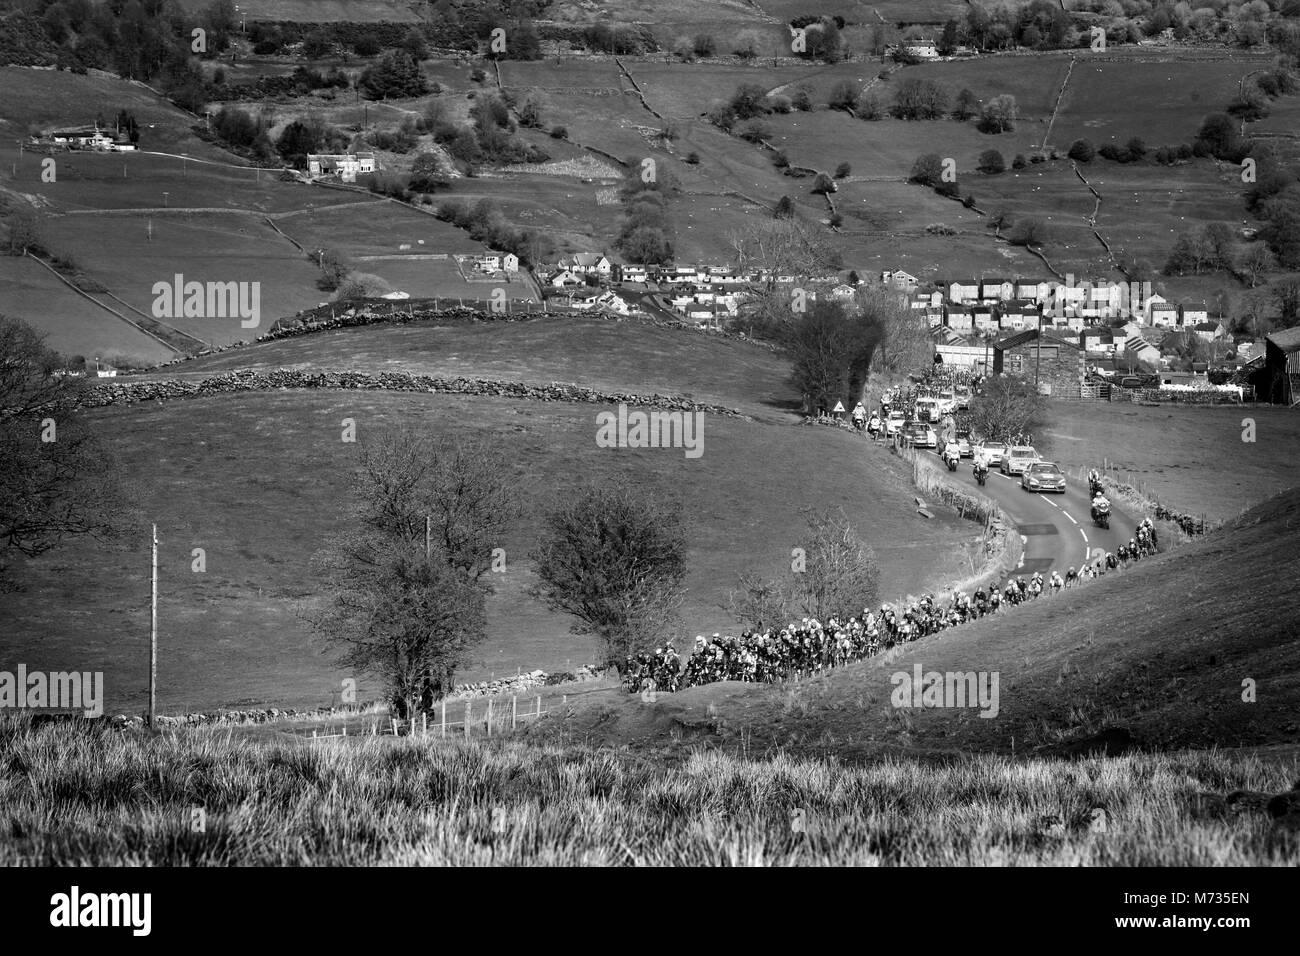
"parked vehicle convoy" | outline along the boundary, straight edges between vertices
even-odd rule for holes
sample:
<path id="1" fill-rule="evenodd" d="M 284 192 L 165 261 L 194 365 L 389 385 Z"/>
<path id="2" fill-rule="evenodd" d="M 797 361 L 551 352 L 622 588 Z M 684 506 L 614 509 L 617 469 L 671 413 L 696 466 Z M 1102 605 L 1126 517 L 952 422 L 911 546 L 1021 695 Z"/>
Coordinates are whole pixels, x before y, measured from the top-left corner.
<path id="1" fill-rule="evenodd" d="M 1065 494 L 1066 488 L 1066 477 L 1054 462 L 1034 461 L 1026 466 L 1021 475 L 1021 488 L 1027 491 L 1043 492 L 1048 491 Z"/>
<path id="2" fill-rule="evenodd" d="M 1011 446 L 1001 458 L 1001 470 L 1004 475 L 1012 476 L 1022 474 L 1029 465 L 1039 460 L 1036 450 L 1031 446 Z"/>
<path id="3" fill-rule="evenodd" d="M 990 467 L 1000 467 L 1007 448 L 1006 443 L 993 441 L 981 441 L 975 447 L 975 455 L 983 457 Z"/>

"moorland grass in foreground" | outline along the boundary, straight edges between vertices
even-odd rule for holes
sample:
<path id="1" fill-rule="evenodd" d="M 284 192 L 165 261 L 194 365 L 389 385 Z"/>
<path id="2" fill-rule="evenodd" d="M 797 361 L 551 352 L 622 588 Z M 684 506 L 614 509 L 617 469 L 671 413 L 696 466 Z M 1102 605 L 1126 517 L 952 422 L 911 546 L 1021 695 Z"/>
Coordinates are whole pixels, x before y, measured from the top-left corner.
<path id="1" fill-rule="evenodd" d="M 538 745 L 519 741 L 471 742 L 381 738 L 257 744 L 214 729 L 158 735 L 33 726 L 24 718 L 0 717 L 0 865 L 365 865 L 369 864 L 770 865 L 1295 865 L 1300 862 L 1300 838 L 1274 827 L 1266 815 L 1212 816 L 1194 809 L 1197 791 L 1286 790 L 1295 770 L 1214 752 L 1057 762 L 974 756 L 943 765 L 898 759 L 858 767 L 780 754 L 751 758 L 702 749 L 671 765 L 625 751 Z M 1088 816 L 1098 806 L 1106 811 L 1106 832 L 1089 832 Z M 202 833 L 192 827 L 196 807 L 205 811 Z"/>

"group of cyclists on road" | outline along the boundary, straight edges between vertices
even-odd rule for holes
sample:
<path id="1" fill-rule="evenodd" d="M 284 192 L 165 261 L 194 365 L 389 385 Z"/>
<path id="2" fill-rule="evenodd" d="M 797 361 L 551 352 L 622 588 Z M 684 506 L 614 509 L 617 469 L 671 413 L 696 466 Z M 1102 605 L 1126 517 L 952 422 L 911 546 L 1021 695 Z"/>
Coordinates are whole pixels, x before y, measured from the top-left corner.
<path id="1" fill-rule="evenodd" d="M 1157 551 L 1154 523 L 1146 517 L 1129 543 L 1061 575 L 1058 571 L 1009 578 L 1003 587 L 980 588 L 971 593 L 954 591 L 946 607 L 931 594 L 906 604 L 882 604 L 878 610 L 864 608 L 861 614 L 843 619 L 834 616 L 824 623 L 811 617 L 785 627 L 743 631 L 739 636 L 722 635 L 698 636 L 685 663 L 671 643 L 627 658 L 622 684 L 631 692 L 658 691 L 669 692 L 723 680 L 768 682 L 799 674 L 810 674 L 876 655 L 883 650 L 1026 603 L 1049 593 L 1054 595 L 1112 571 L 1126 569 L 1131 563 Z"/>

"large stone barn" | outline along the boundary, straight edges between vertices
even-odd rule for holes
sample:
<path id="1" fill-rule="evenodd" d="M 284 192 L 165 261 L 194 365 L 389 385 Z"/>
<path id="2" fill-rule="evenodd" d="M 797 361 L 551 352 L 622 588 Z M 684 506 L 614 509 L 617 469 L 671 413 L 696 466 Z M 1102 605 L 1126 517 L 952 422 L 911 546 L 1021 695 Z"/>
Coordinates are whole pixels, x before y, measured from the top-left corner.
<path id="1" fill-rule="evenodd" d="M 1262 401 L 1293 406 L 1300 403 L 1300 325 L 1270 334 L 1265 339 L 1265 365 L 1253 378 L 1257 394 Z"/>
<path id="2" fill-rule="evenodd" d="M 992 370 L 995 375 L 1006 374 L 1017 375 L 1038 383 L 1040 392 L 1062 398 L 1078 398 L 1085 373 L 1085 354 L 1079 346 L 1036 329 L 1028 329 L 994 342 L 992 349 Z"/>

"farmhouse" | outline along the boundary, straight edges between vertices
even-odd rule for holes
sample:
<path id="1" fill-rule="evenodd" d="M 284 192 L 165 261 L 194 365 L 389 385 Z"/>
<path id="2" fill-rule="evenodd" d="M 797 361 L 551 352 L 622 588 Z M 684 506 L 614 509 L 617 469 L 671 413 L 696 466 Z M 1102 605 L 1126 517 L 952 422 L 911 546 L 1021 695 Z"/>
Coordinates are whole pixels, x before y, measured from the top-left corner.
<path id="1" fill-rule="evenodd" d="M 357 175 L 376 172 L 375 154 L 368 152 L 362 153 L 332 154 L 308 154 L 308 172 L 311 177 L 338 176 L 343 182 L 355 182 Z"/>
<path id="2" fill-rule="evenodd" d="M 992 348 L 993 374 L 1022 375 L 1038 382 L 1040 391 L 1060 397 L 1078 397 L 1084 376 L 1084 352 L 1077 346 L 1036 329 L 1030 329 L 1013 335 L 994 343 Z"/>
<path id="3" fill-rule="evenodd" d="M 136 149 L 124 134 L 114 134 L 95 125 L 91 127 L 59 129 L 50 131 L 46 136 L 54 145 L 78 149 L 90 149 L 104 151 L 130 151 Z"/>
<path id="4" fill-rule="evenodd" d="M 1221 323 L 1209 321 L 1202 321 L 1190 326 L 1196 336 L 1204 341 L 1211 342 L 1226 335 L 1226 330 Z"/>
<path id="5" fill-rule="evenodd" d="M 1209 321 L 1207 306 L 1199 304 L 1183 304 L 1179 309 L 1180 324 L 1185 327 L 1191 327 Z"/>
<path id="6" fill-rule="evenodd" d="M 925 39 L 904 40 L 902 46 L 905 52 L 913 56 L 925 59 L 935 59 L 939 56 L 935 40 Z"/>
<path id="7" fill-rule="evenodd" d="M 553 288 L 573 288 L 585 285 L 585 281 L 584 277 L 574 272 L 567 270 L 562 270 L 550 276 L 547 280 L 547 285 Z"/>
<path id="8" fill-rule="evenodd" d="M 881 272 L 881 284 L 889 285 L 902 290 L 910 292 L 916 289 L 919 281 L 916 277 L 902 270 L 886 271 Z"/>
<path id="9" fill-rule="evenodd" d="M 613 264 L 606 256 L 596 253 L 577 253 L 560 259 L 557 266 L 561 270 L 567 270 L 584 275 L 594 274 L 604 277 L 609 277 L 613 270 Z"/>

